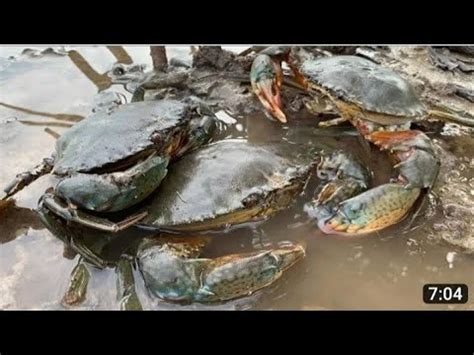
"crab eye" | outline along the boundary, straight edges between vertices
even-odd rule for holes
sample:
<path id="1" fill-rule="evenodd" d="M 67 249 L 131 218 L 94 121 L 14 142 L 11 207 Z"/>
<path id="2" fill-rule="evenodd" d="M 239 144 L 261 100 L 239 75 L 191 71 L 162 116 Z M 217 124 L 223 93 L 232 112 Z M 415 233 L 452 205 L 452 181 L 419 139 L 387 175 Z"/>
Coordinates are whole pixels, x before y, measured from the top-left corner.
<path id="1" fill-rule="evenodd" d="M 327 172 L 323 171 L 318 171 L 317 174 L 320 179 L 327 179 L 328 177 L 328 176 Z"/>
<path id="2" fill-rule="evenodd" d="M 122 68 L 121 67 L 117 67 L 116 69 L 115 67 L 113 71 L 114 75 L 120 76 L 125 74 L 125 70 Z"/>

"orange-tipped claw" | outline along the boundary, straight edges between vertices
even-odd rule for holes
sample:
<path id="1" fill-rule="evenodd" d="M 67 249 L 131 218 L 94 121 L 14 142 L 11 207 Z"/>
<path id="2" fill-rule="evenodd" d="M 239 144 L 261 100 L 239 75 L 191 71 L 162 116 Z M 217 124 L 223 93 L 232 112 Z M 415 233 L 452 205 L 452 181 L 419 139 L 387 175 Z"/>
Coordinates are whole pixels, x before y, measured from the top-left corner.
<path id="1" fill-rule="evenodd" d="M 267 111 L 274 117 L 283 123 L 287 122 L 286 116 L 281 109 L 281 100 L 280 96 L 279 91 L 276 87 L 275 83 L 270 80 L 266 79 L 255 84 L 253 88 L 255 93 Z"/>
<path id="2" fill-rule="evenodd" d="M 282 72 L 280 64 L 275 62 L 267 55 L 258 55 L 253 63 L 251 71 L 251 80 L 252 88 L 262 104 L 271 115 L 283 123 L 287 122 L 286 116 L 282 110 L 282 105 L 280 93 L 280 88 L 282 81 Z"/>
<path id="3" fill-rule="evenodd" d="M 298 83 L 306 90 L 310 89 L 309 88 L 309 85 L 306 79 L 302 73 L 298 70 L 297 66 L 290 62 L 289 57 L 287 60 L 287 63 L 293 73 L 294 76 L 297 83 Z"/>

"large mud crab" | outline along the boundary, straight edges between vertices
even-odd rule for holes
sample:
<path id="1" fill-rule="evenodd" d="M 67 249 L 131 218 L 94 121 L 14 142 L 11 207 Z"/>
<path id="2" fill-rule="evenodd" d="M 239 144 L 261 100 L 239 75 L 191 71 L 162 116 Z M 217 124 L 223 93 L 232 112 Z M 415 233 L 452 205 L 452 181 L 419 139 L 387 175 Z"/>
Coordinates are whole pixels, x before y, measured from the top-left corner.
<path id="1" fill-rule="evenodd" d="M 295 196 L 301 192 L 312 170 L 314 154 L 306 154 L 305 158 L 292 153 L 293 147 L 255 145 L 243 140 L 223 140 L 187 154 L 171 165 L 167 177 L 150 200 L 142 208 L 150 213 L 140 222 L 140 228 L 135 227 L 121 233 L 139 233 L 158 234 L 164 230 L 185 231 L 188 236 L 164 236 L 152 239 L 148 238 L 138 246 L 134 254 L 148 290 L 154 295 L 167 300 L 177 301 L 216 302 L 247 295 L 274 282 L 283 272 L 304 256 L 303 246 L 290 243 L 272 248 L 243 254 L 236 254 L 210 259 L 198 257 L 210 237 L 196 234 L 201 231 L 222 230 L 235 225 L 265 219 L 291 204 Z M 51 212 L 42 202 L 39 207 L 40 215 L 46 226 L 61 239 L 67 242 L 89 262 L 99 267 L 107 265 L 96 251 L 85 246 L 83 239 L 93 235 L 98 244 L 121 235 L 99 231 L 68 223 Z M 74 272 L 71 295 L 77 295 L 85 278 L 84 266 L 78 266 Z M 126 297 L 122 307 L 125 308 L 130 297 Z M 127 270 L 122 260 L 120 270 Z M 130 296 L 134 301 L 136 305 L 136 296 Z"/>
<path id="2" fill-rule="evenodd" d="M 115 266 L 118 274 L 118 293 L 122 309 L 141 309 L 139 298 L 136 294 L 131 266 L 135 260 L 149 294 L 170 301 L 209 303 L 228 300 L 248 295 L 273 283 L 289 268 L 304 256 L 304 246 L 288 242 L 256 251 L 217 257 L 212 259 L 200 257 L 204 247 L 211 239 L 210 230 L 214 236 L 232 226 L 244 226 L 251 222 L 261 221 L 288 207 L 303 190 L 312 172 L 317 169 L 320 176 L 333 180 L 332 172 L 339 171 L 339 175 L 352 179 L 355 183 L 327 199 L 324 206 L 331 206 L 339 198 L 343 199 L 369 184 L 370 177 L 364 167 L 337 150 L 320 160 L 315 159 L 322 147 L 311 147 L 305 144 L 272 143 L 258 144 L 241 139 L 226 139 L 198 149 L 187 154 L 170 166 L 168 174 L 151 198 L 142 204 L 141 211 L 147 211 L 147 215 L 136 225 L 127 230 L 115 233 L 101 231 L 65 221 L 47 207 L 43 200 L 38 209 L 43 223 L 54 233 L 83 257 L 73 272 L 71 284 L 63 302 L 73 304 L 83 299 L 90 274 L 84 260 L 98 267 Z M 100 251 L 108 242 L 130 233 L 134 235 L 132 246 L 127 247 L 126 255 L 113 263 L 104 259 Z M 88 246 L 86 240 L 92 241 L 92 246 Z"/>
<path id="3" fill-rule="evenodd" d="M 112 222 L 92 212 L 104 213 L 123 210 L 140 202 L 152 193 L 159 185 L 166 174 L 169 162 L 207 141 L 215 128 L 215 121 L 213 115 L 197 102 L 172 100 L 162 100 L 150 102 L 139 102 L 120 106 L 111 112 L 99 112 L 88 117 L 74 126 L 58 139 L 54 157 L 46 159 L 32 171 L 19 174 L 6 189 L 4 199 L 10 197 L 44 174 L 51 172 L 60 179 L 54 190 L 45 192 L 41 202 L 52 211 L 66 220 L 76 222 L 96 229 L 115 232 L 128 227 L 144 217 L 146 213 L 137 214 L 118 222 Z"/>
<path id="4" fill-rule="evenodd" d="M 380 230 L 401 220 L 408 212 L 423 191 L 432 187 L 438 173 L 440 163 L 430 139 L 420 131 L 410 130 L 411 121 L 426 115 L 427 111 L 418 99 L 410 84 L 392 70 L 379 66 L 368 60 L 354 56 L 339 56 L 320 58 L 309 56 L 296 57 L 289 48 L 278 48 L 272 47 L 257 56 L 251 69 L 251 81 L 254 92 L 271 115 L 282 122 L 286 122 L 286 117 L 282 109 L 279 91 L 282 81 L 281 62 L 286 62 L 292 71 L 295 79 L 310 94 L 311 100 L 318 101 L 321 94 L 327 97 L 342 117 L 334 122 L 348 121 L 355 126 L 364 138 L 378 147 L 389 152 L 399 173 L 397 178 L 391 182 L 375 187 L 343 201 L 328 215 L 318 221 L 319 228 L 326 233 L 349 234 L 360 234 Z M 318 203 L 323 203 L 327 195 L 338 191 L 331 181 L 318 198 Z"/>

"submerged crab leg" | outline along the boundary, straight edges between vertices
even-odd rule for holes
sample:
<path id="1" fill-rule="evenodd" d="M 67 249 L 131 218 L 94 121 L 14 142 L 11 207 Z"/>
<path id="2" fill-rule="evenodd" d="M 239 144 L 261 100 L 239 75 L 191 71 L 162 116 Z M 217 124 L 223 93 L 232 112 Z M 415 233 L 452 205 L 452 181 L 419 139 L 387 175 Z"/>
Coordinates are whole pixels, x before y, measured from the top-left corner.
<path id="1" fill-rule="evenodd" d="M 51 193 L 45 193 L 40 200 L 40 205 L 43 205 L 56 214 L 67 221 L 79 223 L 84 226 L 107 232 L 117 232 L 125 229 L 135 224 L 146 216 L 148 212 L 142 212 L 127 218 L 117 223 L 87 213 L 75 208 L 66 205 L 60 201 Z"/>
<path id="2" fill-rule="evenodd" d="M 25 187 L 29 185 L 40 177 L 49 173 L 53 168 L 54 162 L 54 158 L 45 158 L 42 162 L 29 171 L 18 174 L 13 181 L 10 182 L 4 190 L 5 194 L 2 198 L 2 201 L 14 195 Z"/>
<path id="3" fill-rule="evenodd" d="M 431 188 L 436 178 L 439 168 L 439 161 L 429 138 L 420 131 L 401 131 L 397 132 L 377 131 L 364 134 L 366 139 L 385 150 L 389 150 L 392 157 L 398 162 L 394 167 L 398 169 L 399 174 L 396 183 L 389 183 L 378 186 L 341 203 L 332 217 L 319 220 L 318 225 L 323 232 L 331 234 L 358 234 L 367 233 L 382 229 L 396 223 L 405 217 L 420 195 L 422 190 Z"/>
<path id="4" fill-rule="evenodd" d="M 147 288 L 154 295 L 163 299 L 173 301 L 210 303 L 228 300 L 249 295 L 258 290 L 271 284 L 279 278 L 283 272 L 292 266 L 306 254 L 302 245 L 289 244 L 262 251 L 239 254 L 229 255 L 212 259 L 187 257 L 178 252 L 172 246 L 166 244 L 154 245 L 141 250 L 138 255 L 139 266 Z"/>
<path id="5" fill-rule="evenodd" d="M 107 267 L 108 263 L 107 261 L 85 244 L 73 237 L 69 226 L 62 221 L 59 216 L 58 216 L 53 213 L 40 201 L 37 211 L 42 223 L 58 238 L 80 255 L 86 261 L 92 265 L 100 269 Z M 93 246 L 94 250 L 100 250 L 110 241 L 104 233 L 95 239 L 97 239 Z"/>
<path id="6" fill-rule="evenodd" d="M 120 310 L 142 310 L 142 306 L 138 297 L 136 293 L 135 284 L 133 273 L 133 268 L 131 262 L 125 258 L 121 258 L 116 267 L 117 281 L 117 298 L 120 304 Z"/>
<path id="7" fill-rule="evenodd" d="M 85 263 L 83 258 L 81 257 L 71 273 L 71 277 L 66 291 L 62 299 L 61 303 L 65 306 L 70 306 L 77 305 L 81 303 L 85 300 L 87 291 L 88 283 L 90 279 L 90 273 Z"/>
<path id="8" fill-rule="evenodd" d="M 61 303 L 66 306 L 75 306 L 81 303 L 85 300 L 89 281 L 91 276 L 89 269 L 89 264 L 101 269 L 114 264 L 103 259 L 97 252 L 103 250 L 108 244 L 113 236 L 112 234 L 100 232 L 96 230 L 86 229 L 76 225 L 70 225 L 66 223 L 47 208 L 40 204 L 38 211 L 40 217 L 49 230 L 67 245 L 80 254 L 78 263 L 71 273 L 71 278 L 64 296 Z M 141 305 L 135 289 L 135 283 L 133 275 L 132 263 L 123 256 L 118 262 L 115 269 L 117 276 L 117 297 L 120 302 L 120 309 L 125 310 L 142 310 Z M 92 245 L 87 245 L 82 238 L 83 234 L 93 237 L 94 241 Z"/>

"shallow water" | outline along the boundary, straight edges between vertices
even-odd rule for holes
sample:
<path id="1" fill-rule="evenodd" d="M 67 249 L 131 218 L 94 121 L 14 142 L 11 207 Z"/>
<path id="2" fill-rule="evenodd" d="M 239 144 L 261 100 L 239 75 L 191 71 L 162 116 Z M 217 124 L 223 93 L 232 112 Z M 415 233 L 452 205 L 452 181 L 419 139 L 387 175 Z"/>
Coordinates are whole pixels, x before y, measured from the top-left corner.
<path id="1" fill-rule="evenodd" d="M 409 227 L 409 219 L 378 234 L 353 238 L 322 235 L 314 225 L 305 223 L 302 198 L 291 208 L 256 226 L 241 228 L 216 238 L 204 251 L 210 256 L 246 251 L 284 240 L 305 243 L 307 250 L 306 258 L 291 269 L 275 284 L 246 298 L 222 304 L 206 306 L 197 304 L 182 306 L 149 298 L 139 277 L 137 283 L 138 293 L 145 309 L 474 309 L 473 297 L 464 306 L 425 305 L 422 300 L 422 286 L 426 283 L 465 283 L 472 289 L 474 282 L 474 237 L 472 233 L 474 225 L 474 146 L 473 131 L 449 124 L 442 134 L 432 137 L 442 159 L 442 168 L 437 183 L 420 213 Z M 17 173 L 32 167 L 53 151 L 55 139 L 44 131 L 45 126 L 22 124 L 19 120 L 42 122 L 53 120 L 54 115 L 61 114 L 85 116 L 89 114 L 99 86 L 108 87 L 103 75 L 117 60 L 106 47 L 65 47 L 69 51 L 74 50 L 88 62 L 96 73 L 82 71 L 68 55 L 49 53 L 41 53 L 42 47 L 21 56 L 22 47 L 0 47 L 0 160 L 2 164 L 0 186 L 5 186 Z M 5 210 L 0 217 L 0 309 L 63 309 L 60 301 L 68 283 L 70 273 L 77 262 L 77 256 L 70 260 L 63 255 L 63 244 L 43 227 L 33 210 L 40 196 L 55 180 L 46 175 L 16 195 L 16 208 Z M 290 130 L 266 119 L 262 114 L 242 120 L 232 134 L 258 141 L 271 139 L 305 140 L 304 131 L 310 127 L 304 119 Z M 94 270 L 85 301 L 78 309 L 118 309 L 115 291 L 115 270 Z M 376 184 L 385 180 L 391 170 L 384 155 L 372 150 L 370 158 L 356 137 L 348 136 L 338 140 L 337 146 L 356 151 L 376 172 Z M 148 47 L 124 46 L 134 63 L 151 65 Z M 168 56 L 190 61 L 189 47 L 168 48 Z M 106 88 L 130 96 L 121 86 Z M 67 128 L 48 126 L 60 134 Z M 100 83 L 89 78 L 102 78 Z"/>

